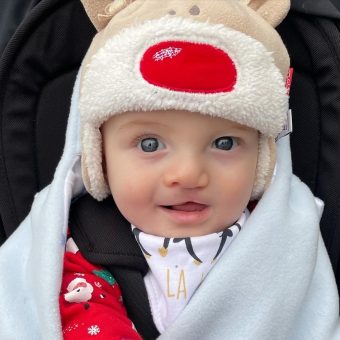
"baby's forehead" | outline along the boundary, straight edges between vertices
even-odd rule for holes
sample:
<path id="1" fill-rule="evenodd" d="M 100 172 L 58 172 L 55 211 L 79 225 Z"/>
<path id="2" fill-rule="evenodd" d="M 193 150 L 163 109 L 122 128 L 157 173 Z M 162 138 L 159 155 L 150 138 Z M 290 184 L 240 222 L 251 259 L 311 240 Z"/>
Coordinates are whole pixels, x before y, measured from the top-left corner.
<path id="1" fill-rule="evenodd" d="M 182 128 L 192 129 L 197 128 L 207 129 L 212 128 L 216 129 L 217 128 L 233 130 L 238 130 L 245 133 L 248 131 L 253 133 L 254 129 L 249 127 L 227 119 L 219 117 L 214 117 L 210 115 L 201 113 L 182 110 L 156 110 L 154 111 L 132 111 L 121 113 L 110 118 L 105 124 L 113 126 L 116 129 L 126 129 L 138 127 L 151 127 L 160 128 L 173 127 L 177 129 Z"/>

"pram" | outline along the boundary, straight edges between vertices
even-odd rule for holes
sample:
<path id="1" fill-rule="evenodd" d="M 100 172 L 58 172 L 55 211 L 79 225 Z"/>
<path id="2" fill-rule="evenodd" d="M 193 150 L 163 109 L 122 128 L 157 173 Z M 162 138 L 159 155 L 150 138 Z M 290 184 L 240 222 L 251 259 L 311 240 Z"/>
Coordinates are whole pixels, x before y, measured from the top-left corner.
<path id="1" fill-rule="evenodd" d="M 1 128 L 0 175 L 0 215 L 1 219 L 0 232 L 2 242 L 13 232 L 29 211 L 34 195 L 51 181 L 57 163 L 62 152 L 63 143 L 71 92 L 75 77 L 81 61 L 95 32 L 87 18 L 78 0 L 43 0 L 35 6 L 14 35 L 2 57 L 0 65 L 0 106 Z M 340 149 L 340 141 L 337 137 L 340 133 L 340 61 L 340 10 L 329 1 L 314 3 L 293 1 L 292 10 L 284 22 L 280 25 L 279 30 L 290 52 L 294 76 L 291 94 L 294 132 L 291 139 L 294 171 L 311 189 L 313 193 L 325 201 L 325 209 L 321 224 L 321 228 L 339 286 L 340 280 L 340 237 L 337 231 L 340 220 L 340 211 L 338 207 L 340 203 L 340 174 L 337 160 Z M 88 202 L 86 198 L 73 209 L 87 210 L 94 209 L 100 214 L 100 205 Z M 141 272 L 144 268 L 136 267 Z"/>

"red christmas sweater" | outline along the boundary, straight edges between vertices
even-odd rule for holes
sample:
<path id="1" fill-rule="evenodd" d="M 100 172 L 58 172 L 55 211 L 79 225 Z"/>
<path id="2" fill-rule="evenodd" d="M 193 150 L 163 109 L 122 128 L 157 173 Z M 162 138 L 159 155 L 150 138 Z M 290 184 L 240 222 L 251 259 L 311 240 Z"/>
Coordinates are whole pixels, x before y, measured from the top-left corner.
<path id="1" fill-rule="evenodd" d="M 123 304 L 122 294 L 118 285 L 110 273 L 102 267 L 96 266 L 90 263 L 82 256 L 72 238 L 69 238 L 66 245 L 66 250 L 64 260 L 64 266 L 61 290 L 59 300 L 63 335 L 64 339 L 79 339 L 83 340 L 90 339 L 131 340 L 141 340 L 141 338 L 135 329 L 133 323 L 129 319 L 125 308 Z"/>

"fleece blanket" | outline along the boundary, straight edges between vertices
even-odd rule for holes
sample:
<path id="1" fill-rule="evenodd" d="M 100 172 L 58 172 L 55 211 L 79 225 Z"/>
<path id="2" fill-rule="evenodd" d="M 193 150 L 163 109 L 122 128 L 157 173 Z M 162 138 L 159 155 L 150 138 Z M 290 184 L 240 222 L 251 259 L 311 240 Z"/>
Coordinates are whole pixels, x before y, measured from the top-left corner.
<path id="1" fill-rule="evenodd" d="M 292 172 L 288 137 L 279 141 L 276 174 L 270 186 L 248 219 L 239 235 L 216 264 L 180 315 L 159 338 L 163 340 L 168 339 L 269 339 L 315 339 L 319 340 L 340 339 L 338 315 L 338 295 L 329 259 L 319 231 L 319 221 L 321 213 L 311 192 Z M 36 196 L 30 213 L 16 231 L 0 249 L 0 339 L 50 339 L 56 340 L 62 338 L 58 303 L 69 208 L 72 197 L 81 194 L 84 189 L 80 173 L 79 114 L 77 109 L 79 85 L 77 80 L 75 87 L 69 120 L 64 153 L 56 171 L 53 182 Z"/>

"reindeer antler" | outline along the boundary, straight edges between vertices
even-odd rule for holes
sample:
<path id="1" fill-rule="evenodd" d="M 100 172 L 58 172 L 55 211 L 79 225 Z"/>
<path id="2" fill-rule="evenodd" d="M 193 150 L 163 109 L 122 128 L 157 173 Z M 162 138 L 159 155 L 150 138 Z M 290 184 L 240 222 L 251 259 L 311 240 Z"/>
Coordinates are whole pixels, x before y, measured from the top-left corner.
<path id="1" fill-rule="evenodd" d="M 107 25 L 111 18 L 135 0 L 81 0 L 86 12 L 97 31 L 101 31 Z"/>
<path id="2" fill-rule="evenodd" d="M 261 16 L 270 24 L 275 28 L 284 19 L 288 12 L 290 7 L 290 0 L 238 0 L 251 8 L 255 11 Z"/>

